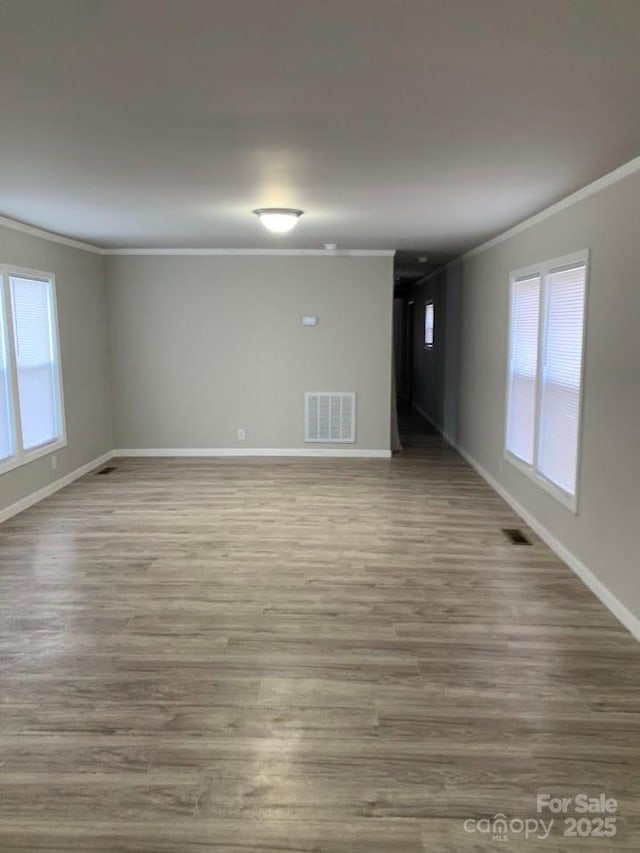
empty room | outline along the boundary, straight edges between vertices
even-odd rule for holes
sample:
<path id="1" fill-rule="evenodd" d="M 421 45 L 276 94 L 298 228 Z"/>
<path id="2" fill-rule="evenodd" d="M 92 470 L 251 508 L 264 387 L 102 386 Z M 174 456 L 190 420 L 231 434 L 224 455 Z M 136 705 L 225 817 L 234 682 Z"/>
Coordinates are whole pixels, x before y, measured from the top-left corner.
<path id="1" fill-rule="evenodd" d="M 639 851 L 640 834 L 640 1 L 623 0 L 0 0 L 0 850 L 46 853 L 464 853 L 469 850 Z"/>

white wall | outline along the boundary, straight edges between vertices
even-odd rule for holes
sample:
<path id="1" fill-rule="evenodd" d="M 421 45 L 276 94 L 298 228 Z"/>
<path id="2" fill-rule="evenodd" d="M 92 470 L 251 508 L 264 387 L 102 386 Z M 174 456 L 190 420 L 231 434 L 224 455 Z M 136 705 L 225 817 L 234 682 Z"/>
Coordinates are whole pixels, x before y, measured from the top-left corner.
<path id="1" fill-rule="evenodd" d="M 49 455 L 3 474 L 0 478 L 0 515 L 8 507 L 92 461 L 112 448 L 110 401 L 107 358 L 105 291 L 104 282 L 104 259 L 93 253 L 76 249 L 5 227 L 0 225 L 0 262 L 8 264 L 55 274 L 68 446 L 57 451 L 57 469 L 53 471 Z"/>
<path id="2" fill-rule="evenodd" d="M 392 257 L 254 256 L 115 256 L 107 259 L 111 378 L 116 448 L 125 449 L 204 448 L 304 448 L 303 397 L 305 390 L 356 391 L 358 411 L 357 449 L 389 450 L 390 435 L 392 304 Z M 319 315 L 318 327 L 302 328 L 301 317 L 306 314 Z M 247 430 L 244 443 L 236 438 L 239 426 Z"/>
<path id="3" fill-rule="evenodd" d="M 445 376 L 438 405 L 443 412 L 443 426 L 448 435 L 542 526 L 640 620 L 640 238 L 640 172 L 627 177 L 450 268 L 439 280 L 455 310 L 448 311 L 447 332 L 454 356 Z M 510 271 L 585 248 L 591 249 L 591 258 L 585 346 L 585 375 L 578 515 L 573 514 L 503 458 Z"/>

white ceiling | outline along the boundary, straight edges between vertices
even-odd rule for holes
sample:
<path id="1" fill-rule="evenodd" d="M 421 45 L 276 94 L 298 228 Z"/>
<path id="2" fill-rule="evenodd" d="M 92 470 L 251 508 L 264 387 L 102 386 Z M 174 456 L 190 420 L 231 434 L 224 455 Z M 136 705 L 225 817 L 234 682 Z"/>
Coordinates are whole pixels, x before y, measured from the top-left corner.
<path id="1" fill-rule="evenodd" d="M 316 248 L 331 240 L 343 248 L 418 248 L 437 262 L 483 241 L 640 153 L 640 0 L 0 0 L 0 214 L 102 246 L 275 248 Z M 269 235 L 250 212 L 263 206 L 295 206 L 307 211 L 296 230 L 288 235 Z"/>

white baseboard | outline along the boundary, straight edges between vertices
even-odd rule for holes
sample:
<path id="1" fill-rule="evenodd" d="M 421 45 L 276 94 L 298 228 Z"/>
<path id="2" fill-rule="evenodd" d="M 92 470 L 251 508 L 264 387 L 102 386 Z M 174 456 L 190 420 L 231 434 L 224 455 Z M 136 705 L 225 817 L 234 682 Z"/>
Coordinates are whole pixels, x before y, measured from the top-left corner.
<path id="1" fill-rule="evenodd" d="M 427 420 L 442 436 L 512 509 L 582 581 L 633 636 L 640 641 L 640 619 L 631 612 L 600 580 L 592 571 L 523 506 L 463 448 L 424 412 L 419 405 L 413 402 L 413 406 L 419 414 Z"/>
<path id="2" fill-rule="evenodd" d="M 113 451 L 113 456 L 118 457 L 322 457 L 345 458 L 391 458 L 391 450 L 377 449 L 337 448 L 322 448 L 152 448 L 130 449 L 117 449 Z"/>
<path id="3" fill-rule="evenodd" d="M 640 641 L 640 620 L 610 591 L 594 573 L 525 508 L 469 454 L 461 447 L 445 436 L 444 437 L 468 463 L 511 508 L 584 583 L 619 621 L 636 639 Z"/>
<path id="4" fill-rule="evenodd" d="M 144 448 L 142 449 L 124 449 L 112 450 L 94 459 L 61 478 L 34 492 L 0 511 L 0 524 L 48 497 L 93 470 L 103 465 L 115 457 L 276 457 L 323 457 L 346 458 L 391 458 L 391 451 L 379 449 L 335 448 L 277 448 L 273 449 L 259 448 L 203 448 L 199 449 L 183 448 L 166 448 L 154 449 Z"/>
<path id="5" fill-rule="evenodd" d="M 53 494 L 93 470 L 103 465 L 112 458 L 113 453 L 110 451 L 94 459 L 61 478 L 3 509 L 0 509 L 0 524 Z"/>

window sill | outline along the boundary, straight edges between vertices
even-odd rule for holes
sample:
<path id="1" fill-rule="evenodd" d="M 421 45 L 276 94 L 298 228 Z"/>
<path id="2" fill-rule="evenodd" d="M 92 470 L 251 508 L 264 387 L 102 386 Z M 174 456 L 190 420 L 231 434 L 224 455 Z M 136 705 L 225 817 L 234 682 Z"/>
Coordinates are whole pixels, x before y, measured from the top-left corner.
<path id="1" fill-rule="evenodd" d="M 564 491 L 524 462 L 509 452 L 505 450 L 504 458 L 510 465 L 522 473 L 530 480 L 543 490 L 553 497 L 574 515 L 577 515 L 577 495 L 571 495 Z"/>
<path id="2" fill-rule="evenodd" d="M 4 474 L 30 463 L 38 459 L 53 453 L 67 446 L 67 439 L 60 439 L 56 441 L 39 447 L 27 452 L 20 452 L 4 462 L 0 464 L 0 475 Z"/>

